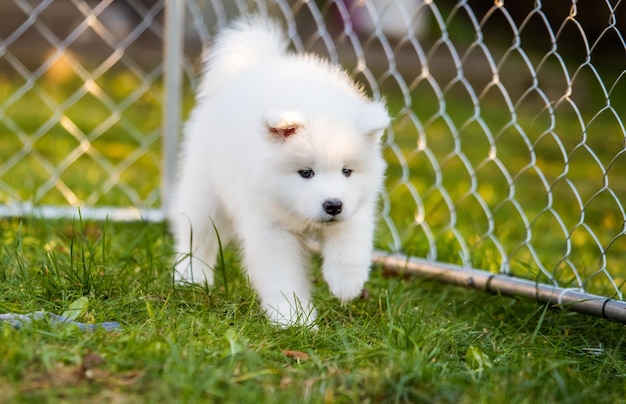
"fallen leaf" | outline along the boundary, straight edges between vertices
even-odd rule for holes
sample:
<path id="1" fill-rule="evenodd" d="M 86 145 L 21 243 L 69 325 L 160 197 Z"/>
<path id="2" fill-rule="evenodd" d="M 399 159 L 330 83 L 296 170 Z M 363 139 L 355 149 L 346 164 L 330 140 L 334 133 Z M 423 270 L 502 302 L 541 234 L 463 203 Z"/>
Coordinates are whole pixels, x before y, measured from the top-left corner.
<path id="1" fill-rule="evenodd" d="M 471 368 L 476 371 L 481 372 L 486 368 L 491 368 L 492 364 L 490 360 L 488 355 L 483 352 L 480 348 L 473 346 L 469 346 L 466 352 L 466 361 Z"/>
<path id="2" fill-rule="evenodd" d="M 104 358 L 98 354 L 94 352 L 88 352 L 83 356 L 82 361 L 82 365 L 84 369 L 92 369 L 99 366 L 104 364 L 106 362 Z"/>
<path id="3" fill-rule="evenodd" d="M 289 358 L 295 359 L 298 360 L 308 360 L 310 357 L 307 353 L 299 351 L 291 350 L 281 350 L 282 354 Z"/>
<path id="4" fill-rule="evenodd" d="M 83 296 L 70 304 L 67 310 L 63 312 L 62 316 L 66 318 L 71 321 L 75 321 L 86 313 L 89 306 L 89 300 L 87 297 Z"/>

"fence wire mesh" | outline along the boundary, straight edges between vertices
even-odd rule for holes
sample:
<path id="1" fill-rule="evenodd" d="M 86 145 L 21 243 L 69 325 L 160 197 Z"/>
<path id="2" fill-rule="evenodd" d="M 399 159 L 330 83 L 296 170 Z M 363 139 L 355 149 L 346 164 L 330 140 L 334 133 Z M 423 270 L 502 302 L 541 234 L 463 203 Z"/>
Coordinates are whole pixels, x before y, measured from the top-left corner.
<path id="1" fill-rule="evenodd" d="M 582 2 L 410 0 L 249 1 L 188 0 L 167 5 L 186 9 L 186 23 L 169 26 L 185 36 L 180 60 L 168 60 L 170 70 L 181 64 L 185 74 L 183 110 L 187 111 L 198 75 L 201 54 L 217 30 L 241 14 L 259 10 L 283 21 L 296 51 L 313 51 L 345 66 L 375 98 L 385 97 L 394 120 L 386 138 L 385 156 L 389 164 L 377 247 L 383 251 L 442 262 L 530 281 L 537 287 L 553 287 L 560 300 L 568 290 L 579 296 L 599 295 L 623 301 L 626 251 L 626 131 L 623 122 L 626 115 L 626 4 L 615 0 Z M 124 205 L 157 209 L 166 202 L 158 193 L 162 152 L 160 145 L 163 61 L 159 50 L 164 38 L 163 17 L 164 1 L 73 1 L 64 2 L 14 0 L 0 4 L 0 86 L 0 204 Z M 63 4 L 63 14 L 76 18 L 53 28 L 57 4 Z M 18 14 L 5 22 L 7 8 Z"/>
<path id="2" fill-rule="evenodd" d="M 162 52 L 163 33 L 162 14 L 165 1 L 60 1 L 44 0 L 38 1 L 13 0 L 0 2 L 0 202 L 5 213 L 21 213 L 31 211 L 33 206 L 45 206 L 50 214 L 76 213 L 75 209 L 60 209 L 64 206 L 130 206 L 143 209 L 158 208 L 159 190 L 162 86 L 160 82 L 163 73 Z"/>

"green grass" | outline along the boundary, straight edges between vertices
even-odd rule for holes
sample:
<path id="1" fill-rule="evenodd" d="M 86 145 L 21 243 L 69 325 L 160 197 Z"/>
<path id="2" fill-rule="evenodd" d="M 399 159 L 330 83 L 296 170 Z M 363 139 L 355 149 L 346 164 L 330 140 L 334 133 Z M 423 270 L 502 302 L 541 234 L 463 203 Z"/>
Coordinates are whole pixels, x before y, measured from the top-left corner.
<path id="1" fill-rule="evenodd" d="M 317 330 L 298 328 L 279 330 L 265 321 L 233 250 L 226 249 L 227 274 L 214 288 L 174 287 L 171 281 L 171 241 L 163 225 L 138 223 L 96 223 L 76 221 L 49 222 L 0 220 L 0 312 L 25 312 L 44 310 L 60 314 L 77 298 L 88 297 L 89 308 L 79 320 L 85 322 L 119 321 L 124 328 L 118 332 L 83 332 L 73 326 L 54 325 L 43 321 L 18 329 L 0 323 L 0 402 L 196 402 L 200 401 L 267 402 L 618 402 L 626 398 L 626 364 L 623 325 L 548 308 L 529 302 L 483 294 L 417 279 L 389 277 L 376 268 L 367 287 L 369 295 L 343 306 L 331 297 L 317 270 L 312 275 L 315 282 L 315 300 L 320 312 Z"/>

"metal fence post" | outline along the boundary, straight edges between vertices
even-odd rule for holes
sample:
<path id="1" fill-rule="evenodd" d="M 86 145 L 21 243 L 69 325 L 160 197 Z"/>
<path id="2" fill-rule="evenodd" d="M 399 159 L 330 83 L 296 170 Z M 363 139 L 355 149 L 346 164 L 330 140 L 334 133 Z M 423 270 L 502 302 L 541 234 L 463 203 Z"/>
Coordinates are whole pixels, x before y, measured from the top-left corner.
<path id="1" fill-rule="evenodd" d="M 164 56 L 165 60 L 164 79 L 165 86 L 163 122 L 163 164 L 161 197 L 162 201 L 162 213 L 167 214 L 172 189 L 175 177 L 175 163 L 177 151 L 177 143 L 178 135 L 181 125 L 182 73 L 183 41 L 184 23 L 185 15 L 184 0 L 168 0 L 166 4 L 165 17 L 165 33 Z"/>

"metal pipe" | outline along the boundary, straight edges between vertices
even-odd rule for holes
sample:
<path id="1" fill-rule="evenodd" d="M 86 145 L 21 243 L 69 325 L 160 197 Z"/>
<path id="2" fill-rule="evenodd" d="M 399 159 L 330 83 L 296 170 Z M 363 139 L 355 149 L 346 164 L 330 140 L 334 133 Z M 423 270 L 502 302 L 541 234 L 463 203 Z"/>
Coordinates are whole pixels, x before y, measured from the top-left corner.
<path id="1" fill-rule="evenodd" d="M 416 258 L 410 258 L 400 254 L 391 255 L 378 251 L 374 253 L 373 262 L 383 267 L 384 270 L 397 274 L 413 275 L 479 290 L 508 297 L 521 297 L 534 300 L 542 304 L 550 304 L 576 312 L 626 323 L 626 302 L 587 293 L 578 289 L 565 288 L 540 283 L 503 274 L 496 274 L 481 270 L 466 268 L 455 265 L 429 261 Z"/>

